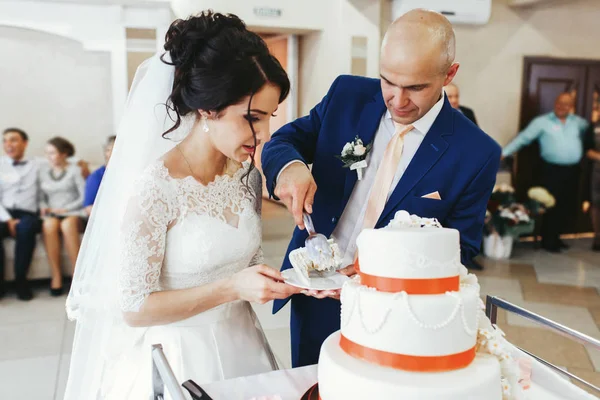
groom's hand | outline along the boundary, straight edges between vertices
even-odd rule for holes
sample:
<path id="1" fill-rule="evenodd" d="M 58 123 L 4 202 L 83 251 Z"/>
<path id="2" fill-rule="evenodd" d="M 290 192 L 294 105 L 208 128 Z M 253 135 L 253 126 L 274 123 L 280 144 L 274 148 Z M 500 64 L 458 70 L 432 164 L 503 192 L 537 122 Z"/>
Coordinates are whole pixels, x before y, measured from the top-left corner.
<path id="1" fill-rule="evenodd" d="M 312 207 L 317 186 L 307 166 L 302 163 L 295 163 L 290 165 L 282 171 L 276 183 L 275 194 L 286 206 L 293 216 L 297 226 L 304 230 L 303 215 L 302 217 L 303 209 L 312 214 Z"/>
<path id="2" fill-rule="evenodd" d="M 305 290 L 300 293 L 319 299 L 322 299 L 327 297 L 335 299 L 340 301 L 341 289 L 336 290 Z M 338 272 L 349 277 L 356 275 L 356 270 L 354 264 L 348 266 L 337 271 Z"/>

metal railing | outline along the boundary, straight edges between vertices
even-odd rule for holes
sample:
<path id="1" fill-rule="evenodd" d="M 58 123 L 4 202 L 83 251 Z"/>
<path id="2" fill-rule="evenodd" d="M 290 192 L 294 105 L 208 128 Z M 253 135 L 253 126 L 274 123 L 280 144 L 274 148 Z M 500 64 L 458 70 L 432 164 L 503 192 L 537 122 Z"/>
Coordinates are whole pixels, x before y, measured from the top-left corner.
<path id="1" fill-rule="evenodd" d="M 152 399 L 155 400 L 165 400 L 165 387 L 173 400 L 186 400 L 183 392 L 167 360 L 163 351 L 162 345 L 158 344 L 152 345 L 152 358 L 153 362 L 152 373 L 153 392 Z"/>
<path id="2" fill-rule="evenodd" d="M 567 327 L 563 325 L 513 304 L 498 297 L 488 295 L 486 298 L 486 314 L 492 323 L 496 325 L 498 307 L 526 319 L 570 339 L 574 340 L 583 345 L 592 347 L 596 349 L 600 350 L 600 340 L 596 339 Z M 576 381 L 600 394 L 600 388 L 580 378 L 521 348 L 517 347 L 520 350 L 551 369 Z"/>
<path id="3" fill-rule="evenodd" d="M 212 398 L 198 385 L 192 380 L 188 380 L 180 386 L 165 355 L 161 344 L 156 344 L 152 346 L 152 359 L 153 363 L 152 372 L 152 383 L 153 387 L 152 400 L 165 400 L 165 388 L 173 400 L 186 400 L 182 387 L 186 389 L 194 400 L 212 400 Z"/>

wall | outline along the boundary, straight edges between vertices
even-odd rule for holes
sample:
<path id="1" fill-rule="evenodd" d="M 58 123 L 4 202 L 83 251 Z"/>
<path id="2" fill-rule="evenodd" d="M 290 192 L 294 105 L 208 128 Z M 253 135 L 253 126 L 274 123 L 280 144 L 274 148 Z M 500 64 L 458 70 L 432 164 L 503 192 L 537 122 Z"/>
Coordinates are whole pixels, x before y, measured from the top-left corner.
<path id="1" fill-rule="evenodd" d="M 381 16 L 381 2 L 369 0 L 329 0 L 320 7 L 318 12 L 329 16 L 327 26 L 318 32 L 302 35 L 300 40 L 299 53 L 300 66 L 299 71 L 299 115 L 306 115 L 312 107 L 318 103 L 326 93 L 334 79 L 341 74 L 350 74 L 352 69 L 352 36 L 364 36 L 367 42 L 366 57 L 366 76 L 379 77 L 379 55 L 381 34 L 380 30 Z"/>
<path id="2" fill-rule="evenodd" d="M 0 5 L 0 44 L 2 51 L 0 62 L 3 110 L 0 120 L 2 124 L 19 124 L 32 133 L 31 155 L 41 157 L 44 141 L 50 136 L 61 134 L 73 140 L 78 148 L 78 156 L 96 165 L 103 162 L 101 147 L 108 135 L 114 134 L 122 113 L 128 90 L 128 65 L 126 28 L 151 29 L 162 37 L 172 19 L 168 2 L 164 0 L 113 0 L 106 2 L 75 0 L 70 2 L 43 0 L 1 0 Z M 134 54 L 128 62 L 133 67 L 138 61 Z"/>
<path id="3" fill-rule="evenodd" d="M 175 14 L 180 18 L 184 18 L 191 14 L 195 14 L 202 10 L 211 9 L 218 12 L 228 12 L 236 14 L 245 21 L 248 26 L 253 28 L 260 27 L 263 31 L 273 29 L 278 32 L 286 30 L 296 32 L 323 29 L 329 22 L 330 15 L 321 13 L 322 9 L 327 7 L 328 3 L 335 3 L 340 0 L 262 0 L 258 1 L 250 0 L 172 0 L 171 5 Z M 253 10 L 258 7 L 264 9 L 269 8 L 281 11 L 280 15 L 274 16 L 259 15 Z"/>
<path id="4" fill-rule="evenodd" d="M 524 56 L 551 56 L 555 57 L 600 59 L 600 45 L 590 38 L 600 39 L 600 2 L 593 0 L 570 1 L 566 4 L 558 2 L 529 9 L 508 7 L 507 0 L 494 0 L 490 23 L 481 27 L 456 26 L 457 58 L 461 65 L 456 81 L 461 89 L 461 103 L 474 109 L 483 129 L 503 145 L 507 143 L 517 134 L 521 100 L 521 93 Z"/>
<path id="5" fill-rule="evenodd" d="M 58 36 L 26 29 L 0 26 L 0 47 L 2 51 L 0 70 L 1 89 L 0 94 L 0 129 L 10 126 L 20 127 L 29 133 L 31 137 L 29 151 L 31 155 L 39 156 L 43 155 L 44 144 L 46 140 L 55 135 L 63 136 L 73 141 L 77 149 L 77 155 L 96 164 L 102 163 L 102 146 L 107 136 L 113 134 L 111 80 L 111 62 L 109 53 L 85 51 L 80 43 Z"/>
<path id="6" fill-rule="evenodd" d="M 174 0 L 172 4 L 175 14 L 179 17 L 184 17 L 202 10 L 210 8 L 216 11 L 234 13 L 244 20 L 250 28 L 260 32 L 294 33 L 301 35 L 299 39 L 298 114 L 305 115 L 326 93 L 334 79 L 341 74 L 350 74 L 352 64 L 351 36 L 364 36 L 367 40 L 367 64 L 366 68 L 368 76 L 378 76 L 378 64 L 380 41 L 381 4 L 389 0 L 262 0 L 258 2 L 247 0 Z M 258 16 L 255 11 L 256 7 L 270 8 L 282 11 L 280 16 Z"/>

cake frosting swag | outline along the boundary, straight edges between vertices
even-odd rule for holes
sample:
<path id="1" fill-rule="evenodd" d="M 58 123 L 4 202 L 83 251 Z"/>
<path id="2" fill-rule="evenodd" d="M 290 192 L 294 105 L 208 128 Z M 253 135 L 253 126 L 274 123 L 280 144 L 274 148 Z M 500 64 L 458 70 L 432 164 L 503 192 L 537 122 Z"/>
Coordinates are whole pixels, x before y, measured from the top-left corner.
<path id="1" fill-rule="evenodd" d="M 319 389 L 321 400 L 381 399 L 424 400 L 495 400 L 522 399 L 522 393 L 517 382 L 516 363 L 503 348 L 503 339 L 500 331 L 491 326 L 485 315 L 476 277 L 469 274 L 460 261 L 460 240 L 458 231 L 444 228 L 434 219 L 420 218 L 400 210 L 387 228 L 363 230 L 357 240 L 358 254 L 357 277 L 343 286 L 341 297 L 341 330 L 331 335 L 322 346 L 318 368 Z"/>

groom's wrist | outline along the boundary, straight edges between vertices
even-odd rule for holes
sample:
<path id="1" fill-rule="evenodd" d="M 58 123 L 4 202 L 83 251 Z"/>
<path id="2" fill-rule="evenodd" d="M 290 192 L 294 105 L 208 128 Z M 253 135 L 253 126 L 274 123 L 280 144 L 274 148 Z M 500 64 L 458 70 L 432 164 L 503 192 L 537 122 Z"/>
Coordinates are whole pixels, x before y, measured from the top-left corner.
<path id="1" fill-rule="evenodd" d="M 300 163 L 306 165 L 303 161 L 297 159 L 289 162 L 281 168 L 281 169 L 277 175 L 275 182 L 275 186 L 277 183 L 281 175 L 284 171 L 286 169 L 293 164 L 298 163 Z"/>
<path id="2" fill-rule="evenodd" d="M 296 159 L 289 162 L 282 167 L 277 175 L 274 184 L 273 182 L 272 192 L 272 196 L 276 201 L 280 201 L 280 200 L 275 194 L 275 190 L 277 186 L 277 182 L 278 182 L 281 175 L 287 168 L 294 164 L 299 163 L 300 163 L 306 166 L 306 165 L 302 160 Z"/>

